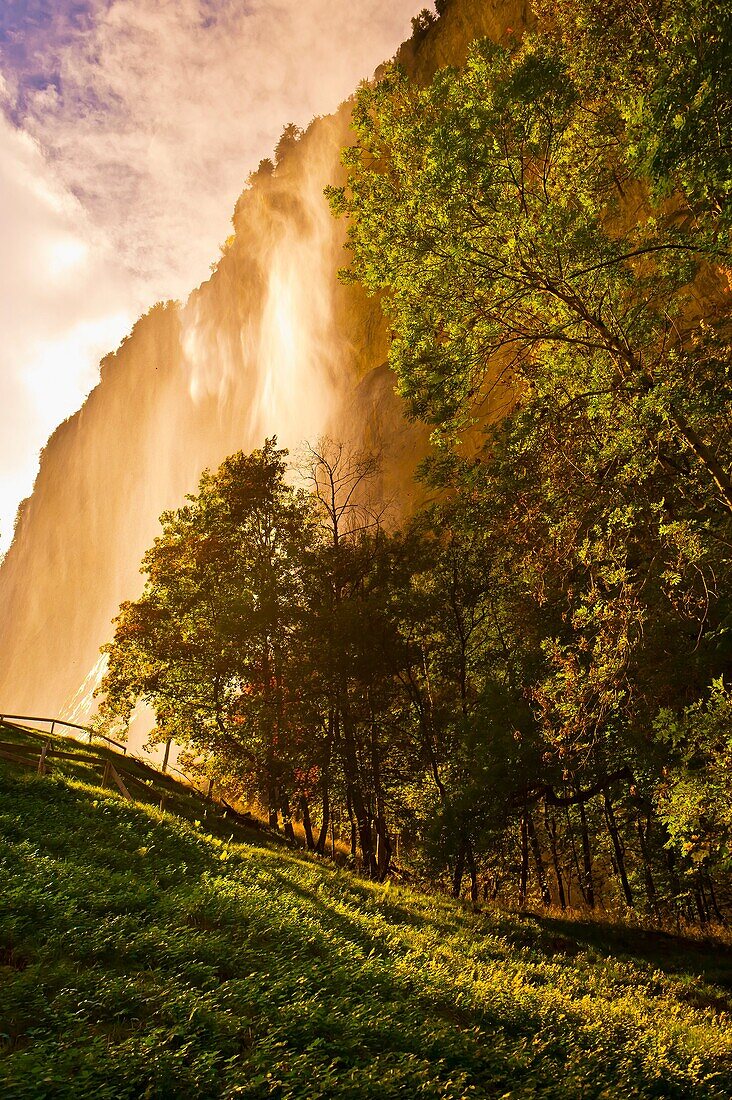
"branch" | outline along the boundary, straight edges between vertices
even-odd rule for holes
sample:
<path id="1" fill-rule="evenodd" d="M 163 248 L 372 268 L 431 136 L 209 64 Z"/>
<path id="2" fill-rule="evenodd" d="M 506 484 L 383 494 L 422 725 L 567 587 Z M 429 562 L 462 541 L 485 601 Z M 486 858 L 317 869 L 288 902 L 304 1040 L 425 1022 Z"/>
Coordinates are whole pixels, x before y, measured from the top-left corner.
<path id="1" fill-rule="evenodd" d="M 516 797 L 514 801 L 519 805 L 534 803 L 544 798 L 548 804 L 555 806 L 566 806 L 578 804 L 584 804 L 620 780 L 632 781 L 633 777 L 631 769 L 627 765 L 622 768 L 606 776 L 585 790 L 579 790 L 571 795 L 557 795 L 550 784 L 546 784 L 536 789 L 530 794 L 521 798 Z"/>

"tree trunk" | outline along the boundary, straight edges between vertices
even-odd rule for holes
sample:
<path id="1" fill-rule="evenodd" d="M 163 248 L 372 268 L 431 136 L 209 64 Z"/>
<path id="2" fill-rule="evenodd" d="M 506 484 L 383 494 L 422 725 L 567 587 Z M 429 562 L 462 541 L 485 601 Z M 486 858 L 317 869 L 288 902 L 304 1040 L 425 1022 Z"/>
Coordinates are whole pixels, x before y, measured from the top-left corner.
<path id="1" fill-rule="evenodd" d="M 292 821 L 292 817 L 291 810 L 288 798 L 283 798 L 281 806 L 283 821 L 283 830 L 286 838 L 294 843 L 296 838 Z"/>
<path id="2" fill-rule="evenodd" d="M 347 791 L 346 798 L 346 805 L 350 826 L 350 856 L 352 861 L 356 862 L 358 851 L 358 835 L 356 822 L 351 801 L 350 795 Z"/>
<path id="3" fill-rule="evenodd" d="M 644 874 L 644 882 L 648 904 L 656 920 L 660 916 L 656 889 L 652 874 L 651 866 L 647 843 L 647 838 L 639 815 L 636 822 L 639 841 L 640 853 L 643 864 Z"/>
<path id="4" fill-rule="evenodd" d="M 584 804 L 580 801 L 579 806 L 579 814 L 580 818 L 583 862 L 584 893 L 585 899 L 589 908 L 594 909 L 595 905 L 595 896 L 592 866 L 591 852 L 588 828 Z"/>
<path id="5" fill-rule="evenodd" d="M 300 799 L 300 803 L 307 848 L 311 851 L 315 849 L 315 844 L 313 834 L 308 801 L 307 797 L 303 794 Z"/>
<path id="6" fill-rule="evenodd" d="M 577 881 L 583 901 L 588 905 L 585 889 L 584 876 L 581 868 L 577 851 L 573 824 L 569 812 L 569 806 L 566 808 L 567 826 L 570 839 L 570 845 L 572 853 L 575 872 L 577 877 Z"/>
<path id="7" fill-rule="evenodd" d="M 666 849 L 665 852 L 667 866 L 672 889 L 674 892 L 673 904 L 677 915 L 677 924 L 680 919 L 680 905 L 682 892 L 681 883 L 676 868 L 676 855 L 672 849 Z"/>
<path id="8" fill-rule="evenodd" d="M 375 820 L 376 842 L 376 859 L 379 881 L 383 881 L 388 873 L 392 857 L 392 847 L 385 819 L 381 816 L 377 816 Z"/>
<path id="9" fill-rule="evenodd" d="M 331 707 L 328 722 L 328 737 L 326 742 L 324 758 L 321 769 L 322 813 L 321 825 L 315 850 L 320 854 L 324 855 L 328 832 L 329 820 L 331 815 L 330 808 L 329 786 L 330 782 L 330 767 L 334 735 L 335 715 Z"/>
<path id="10" fill-rule="evenodd" d="M 562 910 L 566 909 L 566 902 L 563 878 L 558 854 L 556 821 L 553 816 L 550 818 L 548 807 L 545 802 L 544 809 L 544 816 L 545 828 L 550 844 L 550 848 L 557 887 L 559 905 Z"/>
<path id="11" fill-rule="evenodd" d="M 705 877 L 712 911 L 716 917 L 720 924 L 724 924 L 725 922 L 723 915 L 719 908 L 711 874 L 707 870 Z"/>
<path id="12" fill-rule="evenodd" d="M 355 738 L 347 693 L 344 688 L 339 710 L 342 721 L 343 737 L 343 760 L 347 794 L 350 802 L 351 812 L 355 817 L 362 858 L 363 871 L 371 878 L 377 878 L 378 874 L 371 825 L 371 814 L 360 784 Z"/>
<path id="13" fill-rule="evenodd" d="M 453 875 L 453 881 L 452 894 L 455 899 L 460 897 L 465 864 L 465 852 L 464 845 L 461 843 L 456 860 Z"/>
<path id="14" fill-rule="evenodd" d="M 628 880 L 626 871 L 624 851 L 619 832 L 612 802 L 606 789 L 604 793 L 604 809 L 609 834 L 612 842 L 616 866 L 626 904 L 630 908 L 634 908 L 633 895 Z"/>
<path id="15" fill-rule="evenodd" d="M 525 909 L 527 901 L 528 871 L 529 863 L 528 830 L 526 811 L 521 816 L 520 829 L 520 847 L 521 855 L 519 889 L 519 909 Z"/>
<path id="16" fill-rule="evenodd" d="M 694 897 L 699 917 L 699 921 L 702 926 L 706 925 L 709 920 L 709 915 L 703 890 L 702 885 L 699 882 L 694 888 Z"/>
<path id="17" fill-rule="evenodd" d="M 692 427 L 671 407 L 669 411 L 670 418 L 689 447 L 706 469 L 717 488 L 727 510 L 732 512 L 732 480 L 726 470 L 717 459 L 712 449 Z"/>
<path id="18" fill-rule="evenodd" d="M 316 852 L 321 855 L 324 855 L 328 834 L 328 830 L 330 822 L 330 808 L 327 787 L 323 792 L 322 819 L 317 841 L 315 847 Z"/>
<path id="19" fill-rule="evenodd" d="M 478 904 L 479 899 L 478 886 L 477 871 L 472 844 L 469 839 L 466 843 L 466 858 L 470 877 L 471 887 L 471 901 L 474 906 Z"/>
<path id="20" fill-rule="evenodd" d="M 357 816 L 358 837 L 362 856 L 363 871 L 372 879 L 378 879 L 378 871 L 374 846 L 374 835 L 371 826 L 372 815 L 364 804 L 360 801 L 361 809 Z"/>
<path id="21" fill-rule="evenodd" d="M 392 848 L 388 832 L 381 774 L 381 758 L 376 719 L 371 695 L 369 691 L 369 704 L 371 715 L 371 749 L 372 771 L 376 804 L 376 815 L 374 819 L 374 830 L 376 837 L 376 851 L 375 855 L 376 875 L 379 881 L 383 881 L 388 873 L 392 855 Z"/>
<path id="22" fill-rule="evenodd" d="M 268 801 L 268 816 L 270 828 L 279 831 L 279 801 L 275 775 L 274 757 L 270 747 L 268 747 L 266 758 L 267 791 Z"/>
<path id="23" fill-rule="evenodd" d="M 496 901 L 498 894 L 498 878 L 494 873 L 490 878 L 484 881 L 483 890 L 483 897 L 484 901 Z"/>
<path id="24" fill-rule="evenodd" d="M 543 905 L 548 909 L 551 905 L 551 896 L 548 884 L 544 862 L 537 834 L 533 822 L 530 811 L 527 808 L 525 815 L 528 835 L 533 853 L 540 890 Z"/>

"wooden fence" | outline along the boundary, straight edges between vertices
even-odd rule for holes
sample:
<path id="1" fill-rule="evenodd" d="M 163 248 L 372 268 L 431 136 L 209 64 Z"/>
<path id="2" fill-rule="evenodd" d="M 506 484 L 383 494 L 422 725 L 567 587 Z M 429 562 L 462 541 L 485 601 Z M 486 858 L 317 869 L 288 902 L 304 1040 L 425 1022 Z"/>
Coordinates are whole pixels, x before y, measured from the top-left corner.
<path id="1" fill-rule="evenodd" d="M 123 754 L 127 754 L 127 747 L 123 744 L 96 731 L 89 727 L 57 718 L 48 718 L 22 715 L 6 714 L 0 713 L 0 723 L 25 731 L 34 732 L 42 732 L 35 729 L 31 726 L 23 725 L 17 723 L 33 723 L 42 724 L 50 727 L 47 732 L 53 735 L 58 727 L 86 732 L 90 745 L 95 739 L 103 741 L 121 750 Z"/>
<path id="2" fill-rule="evenodd" d="M 165 810 L 168 797 L 163 791 L 160 798 L 152 797 L 149 783 L 125 769 L 114 765 L 110 760 L 79 751 L 58 750 L 50 741 L 43 742 L 39 747 L 0 741 L 0 760 L 34 769 L 39 776 L 50 774 L 56 761 L 65 760 L 89 767 L 97 774 L 101 773 L 102 787 L 116 787 L 124 798 L 132 802 L 139 801 L 158 803 L 160 810 Z M 215 802 L 223 812 L 223 816 L 241 825 L 257 829 L 265 828 L 250 812 L 240 813 L 224 799 L 213 797 L 214 780 L 210 778 L 206 794 L 197 788 L 185 773 L 178 772 L 189 784 L 190 793 L 209 805 Z M 143 798 L 135 798 L 129 791 L 139 787 Z M 21 726 L 12 726 L 20 730 Z"/>
<path id="3" fill-rule="evenodd" d="M 160 798 L 150 797 L 152 793 L 150 783 L 105 759 L 79 751 L 68 751 L 55 748 L 51 742 L 44 742 L 39 748 L 15 742 L 0 742 L 0 760 L 34 769 L 39 776 L 50 774 L 56 761 L 66 760 L 89 767 L 97 774 L 101 774 L 102 787 L 116 787 L 124 798 L 132 802 L 139 801 L 157 804 L 161 810 L 165 810 L 169 795 L 163 792 Z M 223 812 L 223 816 L 241 825 L 259 829 L 264 828 L 251 814 L 238 812 L 224 800 L 213 796 L 214 781 L 210 778 L 206 794 L 195 786 L 188 776 L 177 769 L 173 769 L 187 781 L 190 793 L 209 806 L 215 802 Z M 138 787 L 142 796 L 135 798 L 129 789 Z M 12 726 L 20 730 L 20 726 Z"/>
<path id="4" fill-rule="evenodd" d="M 55 748 L 51 742 L 46 742 L 37 750 L 30 746 L 9 742 L 0 742 L 0 759 L 23 766 L 34 767 L 39 775 L 48 774 L 54 760 L 65 759 L 102 769 L 102 786 L 115 786 L 128 800 L 135 801 L 128 790 L 136 785 L 145 790 L 146 797 L 144 801 L 151 801 L 149 784 L 112 763 L 79 751 L 66 751 Z M 54 735 L 57 731 L 62 736 L 75 736 L 66 734 L 65 729 L 86 733 L 90 744 L 95 740 L 102 741 L 127 755 L 127 746 L 86 726 L 60 719 L 0 713 L 0 724 L 20 732 L 42 736 L 44 732 Z M 214 779 L 208 779 L 206 792 L 199 787 L 198 782 L 178 768 L 167 763 L 167 756 L 161 775 L 174 772 L 183 779 L 191 792 L 210 804 L 214 799 Z M 49 727 L 45 731 L 20 723 L 38 723 Z M 165 808 L 167 796 L 163 794 L 159 802 L 161 810 Z M 226 813 L 234 816 L 236 812 L 222 802 Z M 145 768 L 151 767 L 146 761 L 139 760 Z M 252 815 L 238 815 L 247 820 Z"/>
<path id="5" fill-rule="evenodd" d="M 106 787 L 114 784 L 128 801 L 134 801 L 126 783 L 139 783 L 149 792 L 147 785 L 135 777 L 119 771 L 112 762 L 86 753 L 61 750 L 53 746 L 52 742 L 45 742 L 38 748 L 13 742 L 0 742 L 0 759 L 17 765 L 31 767 L 41 776 L 50 773 L 55 761 L 67 760 L 91 767 L 94 771 L 102 771 L 102 786 Z"/>

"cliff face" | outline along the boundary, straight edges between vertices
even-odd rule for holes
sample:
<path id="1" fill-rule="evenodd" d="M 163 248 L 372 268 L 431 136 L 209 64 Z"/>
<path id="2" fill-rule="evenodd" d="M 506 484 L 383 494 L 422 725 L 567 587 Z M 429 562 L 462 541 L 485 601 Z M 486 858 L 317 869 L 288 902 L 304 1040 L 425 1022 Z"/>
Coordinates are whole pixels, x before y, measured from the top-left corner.
<path id="1" fill-rule="evenodd" d="M 251 450 L 270 434 L 292 447 L 323 432 L 384 448 L 386 493 L 407 482 L 424 447 L 424 434 L 404 421 L 385 361 L 389 342 L 377 302 L 337 282 L 336 271 L 344 263 L 343 228 L 331 218 L 322 189 L 340 178 L 339 152 L 349 141 L 349 107 L 345 104 L 335 115 L 317 120 L 271 175 L 259 175 L 236 206 L 233 237 L 211 277 L 183 304 L 158 305 L 139 321 L 117 352 L 103 360 L 100 381 L 80 411 L 59 427 L 46 445 L 32 496 L 22 506 L 13 543 L 0 569 L 0 707 L 7 711 L 86 718 L 99 668 L 99 647 L 111 634 L 110 622 L 122 600 L 136 597 L 141 587 L 139 560 L 158 532 L 158 516 L 194 489 L 201 471 L 237 449 Z M 422 40 L 404 45 L 399 58 L 418 79 L 426 79 L 441 65 L 461 62 L 471 39 L 522 27 L 527 17 L 525 4 L 512 0 L 455 0 Z"/>

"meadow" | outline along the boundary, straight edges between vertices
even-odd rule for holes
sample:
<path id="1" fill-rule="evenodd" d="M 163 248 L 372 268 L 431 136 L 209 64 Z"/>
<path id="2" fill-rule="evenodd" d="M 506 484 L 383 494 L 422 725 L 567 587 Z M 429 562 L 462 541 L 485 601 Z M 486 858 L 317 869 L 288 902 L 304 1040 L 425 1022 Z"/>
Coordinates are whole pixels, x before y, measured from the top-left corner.
<path id="1" fill-rule="evenodd" d="M 123 799 L 65 768 L 41 778 L 0 763 L 0 1091 L 7 1098 L 278 1097 L 576 1098 L 720 1098 L 732 1095 L 732 953 L 722 944 L 597 923 L 471 909 L 439 895 L 370 883 L 264 833 L 230 835 L 225 823 L 186 817 Z"/>

